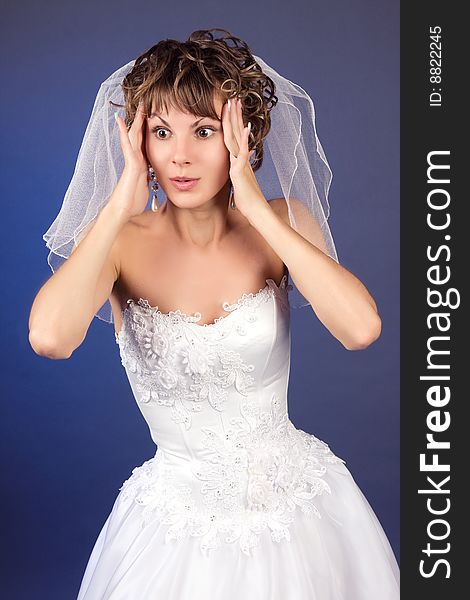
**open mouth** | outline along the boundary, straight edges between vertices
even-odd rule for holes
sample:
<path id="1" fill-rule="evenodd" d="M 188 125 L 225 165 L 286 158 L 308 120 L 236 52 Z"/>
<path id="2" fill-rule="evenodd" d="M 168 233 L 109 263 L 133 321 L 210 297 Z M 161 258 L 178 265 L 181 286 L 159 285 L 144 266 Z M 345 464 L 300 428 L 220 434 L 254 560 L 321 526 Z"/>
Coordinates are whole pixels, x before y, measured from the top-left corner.
<path id="1" fill-rule="evenodd" d="M 175 188 L 181 191 L 193 189 L 191 188 L 195 187 L 199 180 L 198 179 L 180 178 L 174 178 L 170 180 Z"/>

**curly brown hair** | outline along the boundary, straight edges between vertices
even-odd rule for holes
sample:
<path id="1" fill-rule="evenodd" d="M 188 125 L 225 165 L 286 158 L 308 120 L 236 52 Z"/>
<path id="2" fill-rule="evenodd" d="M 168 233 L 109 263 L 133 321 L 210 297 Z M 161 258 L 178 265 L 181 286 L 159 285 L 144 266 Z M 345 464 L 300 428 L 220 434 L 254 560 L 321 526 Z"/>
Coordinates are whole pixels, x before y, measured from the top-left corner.
<path id="1" fill-rule="evenodd" d="M 220 98 L 224 104 L 228 98 L 239 97 L 242 101 L 244 123 L 252 122 L 248 148 L 255 151 L 251 161 L 254 172 L 261 167 L 263 160 L 263 141 L 268 134 L 271 126 L 270 111 L 278 102 L 273 81 L 262 70 L 245 42 L 224 29 L 195 30 L 184 43 L 171 39 L 162 40 L 138 57 L 132 69 L 123 80 L 122 87 L 125 101 L 126 125 L 131 126 L 139 103 L 142 99 L 145 113 L 150 116 L 152 110 L 168 111 L 169 106 L 202 117 L 218 118 L 214 105 L 215 97 Z M 215 39 L 212 32 L 222 32 L 221 38 Z"/>

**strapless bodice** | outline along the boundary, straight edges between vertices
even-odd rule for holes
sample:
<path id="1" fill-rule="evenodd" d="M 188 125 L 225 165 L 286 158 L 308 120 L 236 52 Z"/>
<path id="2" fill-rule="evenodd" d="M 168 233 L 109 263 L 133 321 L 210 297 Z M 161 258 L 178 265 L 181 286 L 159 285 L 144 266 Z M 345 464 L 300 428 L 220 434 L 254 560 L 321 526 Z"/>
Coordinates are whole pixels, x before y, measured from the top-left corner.
<path id="1" fill-rule="evenodd" d="M 287 280 L 285 275 L 279 286 L 271 279 L 256 293 L 244 294 L 235 304 L 222 306 L 229 314 L 210 324 L 199 325 L 200 314 L 188 315 L 179 311 L 163 313 L 143 299 L 129 301 L 122 313 L 122 327 L 116 341 L 133 393 L 158 448 L 154 457 L 136 469 L 121 489 L 124 495 L 145 506 L 143 513 L 145 523 L 157 517 L 168 524 L 167 539 L 189 535 L 200 535 L 203 552 L 224 542 L 239 540 L 241 549 L 248 555 L 262 529 L 270 528 L 272 539 L 278 540 L 289 536 L 288 525 L 294 517 L 296 507 L 308 514 L 319 514 L 313 501 L 314 496 L 329 490 L 324 478 L 328 463 L 341 462 L 320 439 L 295 428 L 288 416 L 287 397 L 290 362 L 290 316 Z"/>

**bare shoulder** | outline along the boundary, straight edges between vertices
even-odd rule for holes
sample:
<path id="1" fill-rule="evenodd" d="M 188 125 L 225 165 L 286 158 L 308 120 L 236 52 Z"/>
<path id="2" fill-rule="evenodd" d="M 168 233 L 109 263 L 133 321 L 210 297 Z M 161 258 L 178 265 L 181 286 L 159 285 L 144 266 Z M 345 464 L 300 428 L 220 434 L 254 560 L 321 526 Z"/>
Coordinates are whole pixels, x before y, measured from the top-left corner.
<path id="1" fill-rule="evenodd" d="M 158 220 L 158 212 L 154 212 L 149 210 L 145 210 L 145 211 L 133 217 L 126 223 L 128 231 L 134 229 L 147 228 L 159 221 Z"/>
<path id="2" fill-rule="evenodd" d="M 135 243 L 135 235 L 140 235 L 145 232 L 150 232 L 156 229 L 159 225 L 159 220 L 156 214 L 151 211 L 147 210 L 144 212 L 129 219 L 122 228 L 119 234 L 119 246 L 124 252 L 129 244 Z"/>
<path id="3" fill-rule="evenodd" d="M 145 257 L 150 255 L 149 246 L 152 240 L 159 239 L 154 234 L 160 222 L 155 212 L 146 211 L 131 218 L 124 224 L 116 237 L 112 250 L 113 261 L 116 267 L 116 278 L 109 299 L 117 329 L 121 326 L 121 311 L 125 305 L 125 300 L 133 293 L 128 290 L 134 285 L 133 272 L 137 273 L 134 277 L 138 280 L 141 275 L 140 267 L 145 268 Z"/>
<path id="4" fill-rule="evenodd" d="M 131 218 L 124 224 L 119 232 L 113 245 L 112 252 L 114 260 L 118 267 L 119 279 L 122 274 L 122 269 L 129 261 L 125 259 L 132 259 L 133 255 L 139 248 L 139 242 L 143 241 L 149 237 L 156 229 L 159 225 L 159 219 L 155 218 L 155 213 L 148 211 L 142 213 Z"/>

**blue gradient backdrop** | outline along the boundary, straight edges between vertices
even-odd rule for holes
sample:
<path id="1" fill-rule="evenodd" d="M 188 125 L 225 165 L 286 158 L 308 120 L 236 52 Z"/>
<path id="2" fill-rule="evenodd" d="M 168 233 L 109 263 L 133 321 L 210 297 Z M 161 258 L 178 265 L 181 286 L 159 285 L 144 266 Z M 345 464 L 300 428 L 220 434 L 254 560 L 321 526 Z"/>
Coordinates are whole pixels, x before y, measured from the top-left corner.
<path id="1" fill-rule="evenodd" d="M 211 0 L 168 2 L 119 1 L 83 2 L 26 2 L 18 0 L 2 7 L 1 61 L 2 65 L 1 244 L 2 269 L 1 358 L 2 541 L 1 598 L 62 600 L 75 598 L 90 551 L 122 484 L 134 467 L 155 454 L 147 427 L 134 401 L 119 356 L 112 327 L 95 319 L 82 346 L 66 361 L 54 361 L 37 356 L 28 344 L 28 316 L 34 296 L 50 274 L 42 235 L 56 215 L 71 177 L 80 144 L 99 85 L 111 72 L 163 38 L 185 39 L 196 28 L 222 27 L 245 39 L 253 50 L 281 73 L 307 89 L 316 103 L 318 133 L 333 171 L 330 222 L 341 262 L 363 281 L 377 301 L 383 321 L 382 337 L 365 351 L 348 352 L 321 325 L 309 307 L 292 313 L 293 356 L 290 386 L 290 415 L 296 426 L 325 440 L 347 465 L 376 512 L 399 557 L 399 4 L 392 0 L 321 1 L 303 0 L 218 3 Z"/>

